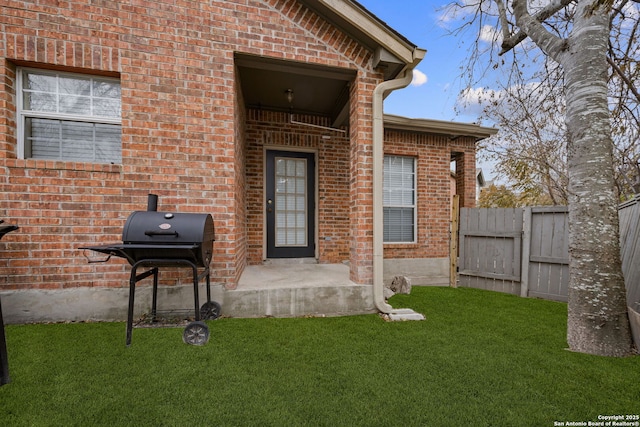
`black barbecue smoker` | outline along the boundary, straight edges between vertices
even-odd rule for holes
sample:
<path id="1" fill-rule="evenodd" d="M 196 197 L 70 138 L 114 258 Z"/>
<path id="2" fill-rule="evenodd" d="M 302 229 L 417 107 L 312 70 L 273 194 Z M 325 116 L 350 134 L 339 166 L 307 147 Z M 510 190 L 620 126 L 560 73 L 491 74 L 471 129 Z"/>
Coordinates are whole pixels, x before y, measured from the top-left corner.
<path id="1" fill-rule="evenodd" d="M 2 310 L 1 297 L 0 300 L 0 386 L 10 382 L 8 360 L 6 341 Z M 4 224 L 4 220 L 0 220 L 0 239 L 8 233 L 19 229 L 17 225 Z"/>
<path id="2" fill-rule="evenodd" d="M 180 267 L 191 268 L 193 275 L 194 305 L 194 320 L 186 326 L 183 335 L 183 341 L 188 344 L 203 345 L 209 341 L 209 331 L 207 326 L 202 320 L 215 319 L 219 316 L 221 308 L 220 304 L 211 300 L 210 279 L 210 264 L 213 252 L 214 230 L 213 220 L 210 214 L 203 214 L 168 212 L 157 212 L 157 195 L 149 194 L 147 211 L 136 211 L 130 214 L 123 228 L 121 243 L 82 247 L 79 249 L 90 250 L 109 255 L 105 260 L 89 260 L 89 262 L 106 262 L 113 256 L 124 258 L 131 264 L 126 340 L 127 347 L 131 344 L 136 283 L 153 275 L 151 320 L 155 321 L 157 314 L 157 296 L 160 267 Z M 202 278 L 206 279 L 207 300 L 200 308 L 199 301 L 199 283 Z M 139 267 L 147 270 L 138 274 Z"/>

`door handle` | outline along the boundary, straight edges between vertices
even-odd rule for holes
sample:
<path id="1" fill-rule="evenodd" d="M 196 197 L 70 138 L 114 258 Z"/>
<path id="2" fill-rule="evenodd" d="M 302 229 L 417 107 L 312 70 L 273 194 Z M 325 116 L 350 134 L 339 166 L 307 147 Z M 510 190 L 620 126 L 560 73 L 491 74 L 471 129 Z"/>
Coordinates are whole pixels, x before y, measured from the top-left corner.
<path id="1" fill-rule="evenodd" d="M 267 202 L 267 212 L 271 213 L 272 211 L 273 213 L 273 207 L 272 209 L 273 201 L 270 199 L 268 199 Z"/>

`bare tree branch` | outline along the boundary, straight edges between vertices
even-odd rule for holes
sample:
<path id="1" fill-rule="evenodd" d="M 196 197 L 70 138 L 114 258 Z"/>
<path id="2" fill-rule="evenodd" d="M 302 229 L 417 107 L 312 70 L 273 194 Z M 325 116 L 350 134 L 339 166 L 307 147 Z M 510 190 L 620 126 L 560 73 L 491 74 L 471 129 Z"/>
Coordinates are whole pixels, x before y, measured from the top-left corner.
<path id="1" fill-rule="evenodd" d="M 527 36 L 531 38 L 534 42 L 545 54 L 558 62 L 562 62 L 558 56 L 566 50 L 562 45 L 566 45 L 566 40 L 559 37 L 549 32 L 542 24 L 542 22 L 528 12 L 527 0 L 514 0 L 513 3 L 514 14 L 516 18 L 516 24 Z M 569 4 L 569 0 L 561 0 L 560 2 L 562 5 L 565 1 Z"/>
<path id="2" fill-rule="evenodd" d="M 507 40 L 511 37 L 507 16 L 507 11 L 504 2 L 501 0 L 495 0 L 498 10 L 500 26 L 502 30 L 503 40 Z M 501 51 L 500 55 L 503 53 Z M 504 42 L 503 45 L 504 47 Z"/>
<path id="3" fill-rule="evenodd" d="M 607 55 L 607 61 L 612 68 L 625 83 L 631 92 L 635 95 L 636 99 L 640 102 L 640 94 L 636 88 L 633 83 L 628 77 L 612 59 Z"/>
<path id="4" fill-rule="evenodd" d="M 544 8 L 537 12 L 533 18 L 536 21 L 540 23 L 547 19 L 568 5 L 575 0 L 557 0 L 550 3 Z M 501 44 L 502 49 L 498 55 L 502 55 L 511 50 L 527 38 L 527 34 L 521 27 L 520 31 L 508 37 L 504 37 L 502 45 Z M 517 1 L 518 0 L 514 0 L 514 6 Z M 526 2 L 524 6 L 526 9 Z M 501 26 L 502 25 L 502 18 L 501 21 Z"/>

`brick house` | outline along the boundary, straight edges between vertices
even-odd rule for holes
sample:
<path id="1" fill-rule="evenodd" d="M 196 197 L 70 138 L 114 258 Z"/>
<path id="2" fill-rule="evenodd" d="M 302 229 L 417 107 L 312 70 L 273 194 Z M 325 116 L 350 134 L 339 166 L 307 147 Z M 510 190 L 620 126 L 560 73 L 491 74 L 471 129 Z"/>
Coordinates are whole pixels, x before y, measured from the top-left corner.
<path id="1" fill-rule="evenodd" d="M 0 217 L 22 228 L 0 242 L 0 291 L 12 303 L 5 303 L 5 315 L 19 321 L 73 317 L 118 318 L 125 306 L 100 305 L 104 294 L 126 295 L 129 267 L 124 261 L 89 265 L 79 246 L 119 241 L 124 222 L 131 211 L 144 210 L 148 192 L 160 195 L 160 210 L 213 214 L 216 234 L 211 272 L 222 293 L 234 291 L 247 267 L 280 258 L 311 258 L 319 264 L 348 264 L 349 282 L 367 287 L 378 310 L 387 309 L 378 292 L 382 282 L 395 274 L 412 274 L 420 285 L 448 283 L 450 164 L 455 158 L 457 189 L 463 207 L 475 205 L 475 143 L 495 130 L 469 124 L 410 119 L 382 114 L 384 96 L 409 84 L 412 70 L 426 54 L 353 0 L 241 0 L 200 2 L 178 1 L 11 0 L 0 5 L 0 166 L 1 172 Z M 168 287 L 184 287 L 185 275 L 178 270 L 168 275 Z M 285 204 L 276 206 L 275 193 L 286 192 Z M 95 299 L 91 313 L 78 308 Z M 283 181 L 298 183 L 297 187 L 278 188 Z"/>

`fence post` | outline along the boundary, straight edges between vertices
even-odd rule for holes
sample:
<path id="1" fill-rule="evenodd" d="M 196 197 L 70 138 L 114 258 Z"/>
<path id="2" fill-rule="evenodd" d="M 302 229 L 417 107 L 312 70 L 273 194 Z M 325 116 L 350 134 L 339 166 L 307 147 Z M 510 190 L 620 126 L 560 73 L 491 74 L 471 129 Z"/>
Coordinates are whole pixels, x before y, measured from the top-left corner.
<path id="1" fill-rule="evenodd" d="M 458 247 L 458 241 L 459 237 L 458 233 L 459 221 L 459 195 L 452 195 L 452 210 L 451 215 L 450 236 L 451 234 L 450 243 L 450 287 L 457 288 L 457 269 Z"/>
<path id="2" fill-rule="evenodd" d="M 523 210 L 523 234 L 522 239 L 521 262 L 520 297 L 528 297 L 529 279 L 529 267 L 531 243 L 532 212 L 532 207 L 525 207 Z"/>

